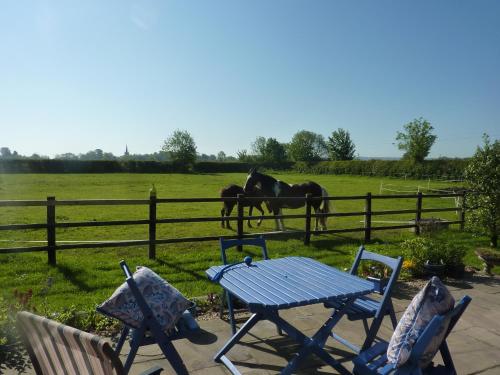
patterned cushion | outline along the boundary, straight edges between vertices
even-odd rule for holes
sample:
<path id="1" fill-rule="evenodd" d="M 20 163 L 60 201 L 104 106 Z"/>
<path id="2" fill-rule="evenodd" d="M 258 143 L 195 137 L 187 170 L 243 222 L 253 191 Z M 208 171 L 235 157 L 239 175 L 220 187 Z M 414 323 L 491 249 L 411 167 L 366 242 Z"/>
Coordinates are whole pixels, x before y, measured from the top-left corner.
<path id="1" fill-rule="evenodd" d="M 184 311 L 192 304 L 175 288 L 150 269 L 146 267 L 138 267 L 133 276 L 138 288 L 148 305 L 151 309 L 162 329 L 167 330 L 171 329 L 179 319 Z M 143 315 L 133 294 L 126 282 L 117 288 L 110 298 L 101 304 L 97 309 L 101 312 L 115 318 L 134 328 L 138 328 L 143 319 Z"/>
<path id="2" fill-rule="evenodd" d="M 387 351 L 387 358 L 389 362 L 394 364 L 398 367 L 402 366 L 408 359 L 413 346 L 432 318 L 437 314 L 444 314 L 451 310 L 454 306 L 454 299 L 438 277 L 433 277 L 426 285 L 413 299 L 400 320 L 390 340 Z M 420 363 L 420 367 L 424 367 L 428 365 L 436 353 L 446 332 L 445 327 L 432 341 L 425 351 Z"/>

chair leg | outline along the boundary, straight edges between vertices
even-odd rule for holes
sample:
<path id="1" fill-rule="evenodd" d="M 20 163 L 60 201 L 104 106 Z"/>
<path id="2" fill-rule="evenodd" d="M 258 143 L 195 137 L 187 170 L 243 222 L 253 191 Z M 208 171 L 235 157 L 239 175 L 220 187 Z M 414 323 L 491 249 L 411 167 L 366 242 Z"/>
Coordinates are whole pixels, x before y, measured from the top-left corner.
<path id="1" fill-rule="evenodd" d="M 442 341 L 444 342 L 441 344 L 439 349 L 445 366 L 450 372 L 450 374 L 456 374 L 456 370 L 448 347 L 446 341 Z"/>
<path id="2" fill-rule="evenodd" d="M 119 357 L 122 348 L 125 342 L 130 330 L 127 326 L 124 325 L 121 332 L 121 335 L 117 343 L 115 350 L 116 353 Z"/>
<path id="3" fill-rule="evenodd" d="M 140 327 L 142 328 L 132 330 L 132 335 L 130 342 L 130 351 L 125 362 L 124 367 L 124 373 L 127 374 L 129 372 L 142 341 L 145 333 L 145 331 L 144 327 Z"/>
<path id="4" fill-rule="evenodd" d="M 371 325 L 367 334 L 367 336 L 361 348 L 361 350 L 365 350 L 369 348 L 372 344 L 375 339 L 381 325 L 384 316 L 380 316 L 376 316 L 374 317 Z"/>
<path id="5" fill-rule="evenodd" d="M 171 341 L 166 338 L 166 335 L 164 339 L 159 341 L 158 344 L 166 358 L 168 360 L 172 367 L 178 375 L 188 375 L 188 372 L 182 359 L 177 351 Z"/>
<path id="6" fill-rule="evenodd" d="M 395 329 L 398 323 L 395 312 L 393 304 L 391 300 L 389 298 L 388 303 L 388 308 L 389 314 L 393 328 Z"/>
<path id="7" fill-rule="evenodd" d="M 370 334 L 369 333 L 369 327 L 367 319 L 363 319 L 363 324 L 365 331 L 366 335 Z"/>

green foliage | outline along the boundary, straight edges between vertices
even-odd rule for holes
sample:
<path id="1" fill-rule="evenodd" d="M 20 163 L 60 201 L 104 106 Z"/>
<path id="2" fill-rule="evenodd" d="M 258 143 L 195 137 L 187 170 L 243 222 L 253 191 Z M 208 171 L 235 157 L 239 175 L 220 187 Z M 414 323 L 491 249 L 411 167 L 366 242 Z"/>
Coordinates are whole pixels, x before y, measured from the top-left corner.
<path id="1" fill-rule="evenodd" d="M 432 146 L 437 138 L 432 132 L 434 129 L 428 121 L 422 118 L 420 118 L 412 121 L 404 126 L 404 132 L 397 132 L 396 138 L 398 149 L 405 151 L 404 158 L 419 163 L 423 162 L 428 155 Z"/>
<path id="2" fill-rule="evenodd" d="M 252 145 L 252 149 L 254 154 L 254 161 L 262 162 L 271 164 L 278 165 L 283 162 L 287 162 L 287 155 L 285 146 L 277 141 L 275 138 L 267 138 L 259 136 L 255 140 Z M 239 156 L 237 157 L 241 160 L 247 154 Z"/>
<path id="3" fill-rule="evenodd" d="M 331 160 L 351 160 L 354 158 L 355 150 L 355 146 L 352 140 L 351 140 L 349 132 L 341 128 L 337 130 L 332 132 L 332 136 L 328 138 L 328 144 L 327 144 L 330 157 Z"/>
<path id="4" fill-rule="evenodd" d="M 290 161 L 268 162 L 259 161 L 256 156 L 249 155 L 244 150 L 238 153 L 239 162 L 198 161 L 194 166 L 195 171 L 207 173 L 234 172 L 245 172 L 249 170 L 249 166 L 261 166 L 267 168 L 283 170 L 294 170 L 301 173 L 326 174 L 346 174 L 384 176 L 400 176 L 422 178 L 430 176 L 437 177 L 442 176 L 455 179 L 461 178 L 468 160 L 464 159 L 447 159 L 429 160 L 416 165 L 408 160 L 377 160 L 323 161 L 314 163 L 306 162 L 295 162 Z M 185 166 L 169 162 L 126 160 L 100 161 L 58 160 L 46 160 L 21 159 L 17 160 L 0 160 L 0 173 L 137 173 L 171 173 L 186 172 Z M 222 164 L 232 164 L 227 166 Z"/>
<path id="5" fill-rule="evenodd" d="M 278 164 L 283 162 L 287 160 L 287 156 L 285 146 L 277 141 L 275 138 L 268 138 L 265 145 L 262 156 L 264 162 L 274 163 Z"/>
<path id="6" fill-rule="evenodd" d="M 327 147 L 323 136 L 306 130 L 302 130 L 294 134 L 291 141 L 288 146 L 288 153 L 294 161 L 311 162 L 320 160 L 326 157 L 327 153 Z"/>
<path id="7" fill-rule="evenodd" d="M 468 161 L 465 159 L 436 159 L 434 160 L 427 160 L 422 163 L 416 164 L 408 160 L 361 160 L 339 161 L 322 161 L 314 164 L 306 163 L 296 163 L 294 169 L 301 173 L 326 174 L 333 174 L 337 175 L 346 174 L 360 175 L 383 176 L 391 176 L 419 178 L 438 177 L 444 177 L 447 179 L 460 179 L 463 175 L 465 167 Z"/>
<path id="8" fill-rule="evenodd" d="M 452 274 L 464 264 L 463 261 L 466 251 L 464 247 L 452 241 L 442 241 L 437 239 L 433 239 L 425 237 L 418 237 L 406 240 L 400 245 L 403 251 L 404 259 L 411 263 L 411 271 L 414 276 L 420 276 L 425 275 L 424 265 L 427 261 L 431 264 L 444 264 L 447 268 L 447 273 Z"/>
<path id="9" fill-rule="evenodd" d="M 475 153 L 465 171 L 465 177 L 468 184 L 472 191 L 468 196 L 468 206 L 474 209 L 467 216 L 468 223 L 473 230 L 480 233 L 486 233 L 490 236 L 491 246 L 498 247 L 498 237 L 500 230 L 500 141 L 496 140 L 492 143 L 487 135 L 484 135 L 484 143 L 482 148 L 478 147 Z"/>
<path id="10" fill-rule="evenodd" d="M 182 165 L 190 166 L 195 163 L 196 157 L 196 145 L 193 138 L 189 132 L 176 129 L 172 135 L 168 137 L 163 146 L 161 151 L 167 152 L 170 156 L 174 163 L 178 163 Z"/>

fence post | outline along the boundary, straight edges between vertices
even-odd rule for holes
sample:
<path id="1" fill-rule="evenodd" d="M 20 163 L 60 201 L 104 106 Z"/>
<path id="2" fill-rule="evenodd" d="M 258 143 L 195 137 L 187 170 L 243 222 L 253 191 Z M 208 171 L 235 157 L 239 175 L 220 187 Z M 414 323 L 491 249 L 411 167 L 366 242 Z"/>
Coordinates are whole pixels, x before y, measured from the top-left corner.
<path id="1" fill-rule="evenodd" d="M 237 235 L 238 239 L 242 239 L 243 237 L 243 223 L 244 209 L 243 204 L 244 194 L 237 194 Z M 242 251 L 242 246 L 238 244 L 237 249 L 238 251 Z"/>
<path id="2" fill-rule="evenodd" d="M 372 196 L 371 192 L 366 193 L 365 204 L 365 218 L 364 222 L 365 230 L 365 242 L 369 242 L 371 239 L 371 227 L 372 205 Z"/>
<path id="3" fill-rule="evenodd" d="M 50 195 L 47 199 L 47 242 L 48 260 L 48 264 L 53 266 L 56 265 L 56 230 L 55 223 L 56 225 L 55 202 L 55 197 Z"/>
<path id="4" fill-rule="evenodd" d="M 420 225 L 422 209 L 422 196 L 423 198 L 422 192 L 418 192 L 417 197 L 416 210 L 415 225 L 416 225 L 415 229 L 415 233 L 416 235 L 420 235 Z"/>
<path id="5" fill-rule="evenodd" d="M 153 187 L 150 191 L 149 212 L 149 251 L 148 253 L 149 259 L 156 259 L 156 222 L 157 214 L 156 216 L 157 208 L 157 200 L 156 191 Z"/>
<path id="6" fill-rule="evenodd" d="M 307 193 L 305 197 L 306 205 L 305 227 L 305 231 L 304 244 L 309 246 L 311 234 L 311 199 L 312 195 L 311 193 Z"/>
<path id="7" fill-rule="evenodd" d="M 463 191 L 462 196 L 462 202 L 460 214 L 460 221 L 461 221 L 460 225 L 460 229 L 462 232 L 465 228 L 465 220 L 466 202 L 466 193 L 467 192 Z"/>

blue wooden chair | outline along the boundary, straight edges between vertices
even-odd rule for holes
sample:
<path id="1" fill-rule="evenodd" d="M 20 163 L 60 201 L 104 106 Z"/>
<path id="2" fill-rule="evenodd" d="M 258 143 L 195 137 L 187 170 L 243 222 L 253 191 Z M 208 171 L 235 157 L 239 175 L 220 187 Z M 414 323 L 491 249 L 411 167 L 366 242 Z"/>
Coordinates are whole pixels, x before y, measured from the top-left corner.
<path id="1" fill-rule="evenodd" d="M 221 258 L 224 265 L 228 264 L 227 258 L 226 251 L 231 248 L 241 246 L 251 246 L 260 247 L 262 252 L 262 259 L 269 259 L 265 239 L 261 236 L 253 238 L 233 239 L 228 239 L 220 238 L 220 242 Z M 223 292 L 223 300 L 226 299 L 228 307 L 228 312 L 232 333 L 235 334 L 236 332 L 236 327 L 234 315 L 233 300 L 234 297 L 228 293 L 225 289 Z M 223 311 L 223 306 L 221 301 L 221 310 L 220 314 L 222 319 Z"/>
<path id="2" fill-rule="evenodd" d="M 187 375 L 188 372 L 180 356 L 172 343 L 172 341 L 186 336 L 189 332 L 193 332 L 199 329 L 199 327 L 192 315 L 186 310 L 176 325 L 175 329 L 167 335 L 162 329 L 138 288 L 131 272 L 125 261 L 121 260 L 120 265 L 126 277 L 126 281 L 144 317 L 139 328 L 133 328 L 123 324 L 122 332 L 114 352 L 119 355 L 124 344 L 130 333 L 131 338 L 130 343 L 130 351 L 124 365 L 124 373 L 128 374 L 138 350 L 140 346 L 155 344 L 159 346 L 165 357 L 169 362 L 176 373 L 180 375 Z M 105 313 L 97 308 L 98 311 Z"/>
<path id="3" fill-rule="evenodd" d="M 368 251 L 361 245 L 349 273 L 356 275 L 361 262 L 364 261 L 372 261 L 380 263 L 392 270 L 388 280 L 378 279 L 369 277 L 368 279 L 374 283 L 375 293 L 380 295 L 381 297 L 377 299 L 366 296 L 358 298 L 346 312 L 348 319 L 352 321 L 362 320 L 366 334 L 366 338 L 361 348 L 338 335 L 334 332 L 330 333 L 332 337 L 358 354 L 362 350 L 369 348 L 375 339 L 384 317 L 388 314 L 395 329 L 397 321 L 391 297 L 392 292 L 401 270 L 403 257 L 393 258 Z M 327 303 L 326 307 L 340 308 L 339 304 L 333 303 Z M 370 326 L 368 323 L 369 318 L 373 318 Z"/>
<path id="4" fill-rule="evenodd" d="M 383 375 L 387 374 L 402 375 L 456 375 L 457 373 L 447 344 L 446 339 L 449 334 L 472 299 L 468 296 L 464 296 L 460 302 L 456 304 L 455 309 L 444 315 L 436 315 L 429 323 L 415 343 L 409 357 L 408 361 L 397 369 L 394 364 L 388 363 L 386 354 L 388 345 L 388 342 L 379 342 L 372 347 L 362 352 L 353 360 L 354 366 L 353 372 L 357 375 Z M 447 331 L 439 348 L 444 364 L 435 366 L 432 362 L 426 369 L 419 368 L 419 361 L 434 336 L 444 329 L 448 325 Z"/>

